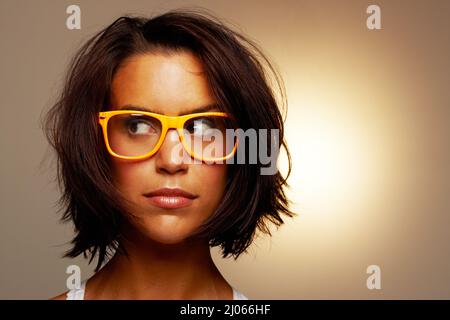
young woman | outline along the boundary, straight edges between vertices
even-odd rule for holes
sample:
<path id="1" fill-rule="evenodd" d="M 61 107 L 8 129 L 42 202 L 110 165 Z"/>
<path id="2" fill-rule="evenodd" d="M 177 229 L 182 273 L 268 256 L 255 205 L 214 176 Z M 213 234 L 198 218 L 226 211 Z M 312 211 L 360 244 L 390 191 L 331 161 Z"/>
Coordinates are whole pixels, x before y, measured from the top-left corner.
<path id="1" fill-rule="evenodd" d="M 66 292 L 52 299 L 248 299 L 225 280 L 210 257 L 210 246 L 221 246 L 223 257 L 231 255 L 236 258 L 247 249 L 253 240 L 257 229 L 270 235 L 268 221 L 279 227 L 283 222 L 281 215 L 293 216 L 283 189 L 288 184 L 278 171 L 272 175 L 261 175 L 262 163 L 229 162 L 237 153 L 237 146 L 245 144 L 239 138 L 205 139 L 212 128 L 222 134 L 228 129 L 278 129 L 278 143 L 286 148 L 291 168 L 289 153 L 283 138 L 283 121 L 274 93 L 269 86 L 265 66 L 276 76 L 278 88 L 282 89 L 280 78 L 256 45 L 212 16 L 189 10 L 175 10 L 150 19 L 127 16 L 118 19 L 87 42 L 72 61 L 61 96 L 46 118 L 46 133 L 58 156 L 58 180 L 63 191 L 61 201 L 64 221 L 73 221 L 76 232 L 71 250 L 65 253 L 65 257 L 90 256 L 89 264 L 97 255 L 98 260 L 94 275 L 83 282 L 81 288 Z M 214 151 L 204 154 L 212 145 Z"/>

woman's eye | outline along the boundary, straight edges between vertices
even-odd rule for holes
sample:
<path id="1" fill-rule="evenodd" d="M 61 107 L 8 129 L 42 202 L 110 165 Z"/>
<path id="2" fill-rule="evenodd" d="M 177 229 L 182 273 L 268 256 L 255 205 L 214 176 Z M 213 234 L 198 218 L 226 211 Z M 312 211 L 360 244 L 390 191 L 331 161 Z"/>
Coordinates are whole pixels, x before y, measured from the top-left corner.
<path id="1" fill-rule="evenodd" d="M 155 133 L 156 131 L 152 124 L 148 121 L 144 119 L 129 119 L 126 124 L 126 127 L 128 131 L 131 135 L 147 135 Z"/>
<path id="2" fill-rule="evenodd" d="M 204 134 L 207 130 L 215 128 L 216 126 L 214 121 L 206 118 L 201 118 L 203 119 L 198 119 L 194 120 L 191 124 L 188 125 L 188 131 L 193 134 L 199 135 Z"/>

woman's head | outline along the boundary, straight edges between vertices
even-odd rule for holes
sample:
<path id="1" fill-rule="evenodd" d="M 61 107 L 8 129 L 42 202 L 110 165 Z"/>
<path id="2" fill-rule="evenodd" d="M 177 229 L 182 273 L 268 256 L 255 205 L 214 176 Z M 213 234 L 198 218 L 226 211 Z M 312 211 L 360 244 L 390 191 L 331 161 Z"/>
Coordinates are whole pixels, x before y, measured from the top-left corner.
<path id="1" fill-rule="evenodd" d="M 280 79 L 260 50 L 249 40 L 230 29 L 213 17 L 189 11 L 173 11 L 151 19 L 139 17 L 121 17 L 88 41 L 75 56 L 68 71 L 66 82 L 60 98 L 48 115 L 46 122 L 47 135 L 58 156 L 58 180 L 63 190 L 61 202 L 65 210 L 63 220 L 73 220 L 77 232 L 71 249 L 65 256 L 74 257 L 81 254 L 99 255 L 97 270 L 101 267 L 105 257 L 116 250 L 126 235 L 123 225 L 128 225 L 136 232 L 157 242 L 173 244 L 193 239 L 205 239 L 213 246 L 221 245 L 224 257 L 231 254 L 237 258 L 251 243 L 257 229 L 270 234 L 267 222 L 282 225 L 281 213 L 292 217 L 283 189 L 287 184 L 279 172 L 273 175 L 260 175 L 261 163 L 227 164 L 188 163 L 171 150 L 180 143 L 177 130 L 169 130 L 158 152 L 149 158 L 137 161 L 119 159 L 108 154 L 98 121 L 98 112 L 115 110 L 128 105 L 151 107 L 151 111 L 170 116 L 192 113 L 200 107 L 213 105 L 214 109 L 231 115 L 241 129 L 279 129 L 279 144 L 285 146 L 283 135 L 283 121 L 264 66 L 273 71 L 284 98 Z M 190 205 L 174 210 L 162 209 L 148 201 L 147 193 L 163 187 L 184 189 L 195 196 Z"/>
<path id="2" fill-rule="evenodd" d="M 171 244 L 181 242 L 191 234 L 215 211 L 222 199 L 227 178 L 226 174 L 227 164 L 191 162 L 187 153 L 175 152 L 181 144 L 177 130 L 169 130 L 166 135 L 162 144 L 154 155 L 145 159 L 136 161 L 125 160 L 115 157 L 111 157 L 111 172 L 114 178 L 114 183 L 124 197 L 130 201 L 129 211 L 133 214 L 130 218 L 131 225 L 154 241 Z M 203 72 L 201 62 L 189 51 L 168 54 L 152 53 L 134 55 L 124 60 L 112 79 L 110 100 L 111 110 L 117 110 L 125 106 L 139 106 L 148 111 L 171 116 L 190 114 L 205 106 L 213 106 L 215 101 Z M 156 131 L 160 131 L 156 124 L 137 116 L 135 122 L 127 123 L 119 122 L 117 131 L 127 131 L 117 133 L 129 137 L 132 133 L 134 140 L 148 142 L 141 137 L 156 135 Z M 162 188 L 178 188 L 192 194 L 192 200 L 177 204 L 155 198 L 148 197 L 148 194 Z M 208 123 L 201 123 L 202 117 L 192 124 L 199 133 Z M 110 131 L 115 127 L 110 125 Z"/>

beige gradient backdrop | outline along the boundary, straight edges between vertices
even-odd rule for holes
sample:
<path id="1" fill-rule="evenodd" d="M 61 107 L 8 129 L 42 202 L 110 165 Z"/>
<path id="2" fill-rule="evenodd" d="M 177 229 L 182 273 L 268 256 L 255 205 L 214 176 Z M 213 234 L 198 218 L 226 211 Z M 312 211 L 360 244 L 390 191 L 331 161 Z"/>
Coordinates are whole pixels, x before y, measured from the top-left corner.
<path id="1" fill-rule="evenodd" d="M 73 260 L 60 258 L 72 236 L 72 226 L 59 224 L 54 204 L 60 194 L 52 181 L 53 171 L 43 159 L 49 150 L 39 125 L 39 118 L 52 104 L 60 87 L 65 68 L 74 51 L 89 37 L 121 15 L 128 13 L 151 15 L 182 6 L 195 5 L 208 9 L 258 42 L 279 69 L 285 81 L 289 103 L 286 125 L 287 138 L 293 157 L 290 195 L 295 202 L 293 208 L 300 216 L 287 221 L 271 238 L 261 238 L 238 260 L 220 258 L 217 249 L 213 249 L 214 259 L 228 280 L 251 299 L 335 299 L 450 298 L 450 43 L 450 1 L 217 1 L 100 1 L 0 0 L 0 110 L 1 174 L 0 199 L 0 299 L 45 299 L 65 290 L 66 267 L 71 264 L 81 265 L 83 278 L 89 277 L 93 269 L 81 257 Z M 66 7 L 71 4 L 81 5 L 82 30 L 72 31 L 65 28 Z M 381 6 L 382 30 L 370 31 L 366 28 L 366 8 L 370 3 Z M 381 267 L 381 290 L 368 290 L 366 268 L 373 263 Z M 285 171 L 285 162 L 282 157 L 279 168 Z"/>

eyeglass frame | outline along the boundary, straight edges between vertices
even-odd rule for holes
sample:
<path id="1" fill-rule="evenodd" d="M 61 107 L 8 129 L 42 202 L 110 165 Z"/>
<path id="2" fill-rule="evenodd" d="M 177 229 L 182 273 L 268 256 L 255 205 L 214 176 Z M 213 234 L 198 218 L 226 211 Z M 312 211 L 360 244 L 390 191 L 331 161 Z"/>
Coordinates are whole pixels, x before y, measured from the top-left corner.
<path id="1" fill-rule="evenodd" d="M 225 112 L 202 112 L 176 116 L 170 116 L 147 111 L 137 110 L 114 110 L 112 111 L 106 111 L 98 112 L 98 122 L 101 126 L 105 144 L 109 153 L 113 156 L 125 160 L 141 160 L 149 158 L 158 152 L 165 139 L 166 136 L 169 129 L 176 129 L 178 133 L 180 141 L 185 149 L 193 158 L 207 162 L 217 162 L 226 160 L 233 156 L 236 152 L 239 142 L 237 135 L 233 150 L 227 155 L 220 158 L 206 158 L 197 156 L 187 145 L 183 130 L 185 122 L 196 117 L 211 116 L 225 117 L 235 121 L 234 117 Z M 108 120 L 114 116 L 122 114 L 137 114 L 149 116 L 157 119 L 161 124 L 161 134 L 158 141 L 153 149 L 149 152 L 141 156 L 125 156 L 115 153 L 110 146 L 108 135 Z"/>

